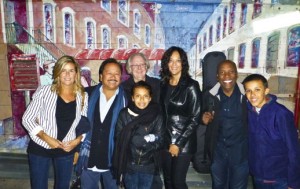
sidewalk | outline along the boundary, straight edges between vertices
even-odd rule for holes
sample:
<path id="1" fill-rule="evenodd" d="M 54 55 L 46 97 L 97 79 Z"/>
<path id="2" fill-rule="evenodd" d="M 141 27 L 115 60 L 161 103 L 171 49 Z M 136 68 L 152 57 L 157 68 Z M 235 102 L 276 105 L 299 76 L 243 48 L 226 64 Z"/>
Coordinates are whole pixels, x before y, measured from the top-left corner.
<path id="1" fill-rule="evenodd" d="M 0 189 L 30 189 L 29 173 L 28 168 L 27 155 L 24 153 L 20 153 L 0 152 Z M 187 182 L 190 189 L 211 189 L 211 179 L 209 174 L 200 174 L 196 172 L 191 166 L 188 172 L 187 178 Z M 49 189 L 53 188 L 53 171 L 50 169 Z M 252 189 L 252 183 L 249 177 L 249 185 L 248 189 Z"/>

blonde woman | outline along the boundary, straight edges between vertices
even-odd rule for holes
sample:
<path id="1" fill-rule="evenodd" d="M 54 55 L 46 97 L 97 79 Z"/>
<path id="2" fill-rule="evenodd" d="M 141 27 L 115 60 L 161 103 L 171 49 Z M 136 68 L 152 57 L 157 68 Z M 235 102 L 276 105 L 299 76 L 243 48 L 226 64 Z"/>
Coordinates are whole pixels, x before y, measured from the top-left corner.
<path id="1" fill-rule="evenodd" d="M 80 81 L 80 67 L 73 57 L 69 56 L 62 56 L 56 63 L 53 72 L 53 81 L 52 85 L 40 86 L 34 94 L 32 100 L 23 116 L 23 124 L 27 131 L 30 137 L 30 141 L 27 150 L 29 161 L 31 184 L 32 189 L 48 189 L 48 175 L 50 163 L 53 162 L 55 178 L 55 189 L 64 189 L 69 188 L 72 172 L 74 155 L 76 148 L 81 141 L 83 132 L 82 127 L 80 134 L 78 131 L 82 125 L 78 125 L 81 118 L 87 114 L 87 109 L 88 95 L 85 93 Z"/>

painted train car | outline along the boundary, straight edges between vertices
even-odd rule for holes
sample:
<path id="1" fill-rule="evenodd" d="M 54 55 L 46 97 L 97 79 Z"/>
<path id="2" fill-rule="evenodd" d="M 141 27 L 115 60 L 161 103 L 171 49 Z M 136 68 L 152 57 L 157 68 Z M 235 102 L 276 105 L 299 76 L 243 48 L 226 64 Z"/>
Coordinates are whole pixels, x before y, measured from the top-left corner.
<path id="1" fill-rule="evenodd" d="M 260 0 L 254 0 L 249 3 L 246 1 L 235 1 L 223 0 L 214 12 L 200 28 L 197 38 L 197 42 L 189 53 L 189 57 L 191 64 L 191 74 L 201 83 L 202 74 L 201 61 L 208 52 L 215 51 L 220 51 L 224 52 L 228 59 L 233 60 L 237 65 L 239 73 L 239 80 L 241 80 L 247 75 L 251 73 L 259 73 L 267 77 L 269 81 L 271 92 L 278 95 L 286 106 L 293 111 L 295 107 L 294 99 L 298 74 L 298 68 L 300 64 L 300 1 Z"/>

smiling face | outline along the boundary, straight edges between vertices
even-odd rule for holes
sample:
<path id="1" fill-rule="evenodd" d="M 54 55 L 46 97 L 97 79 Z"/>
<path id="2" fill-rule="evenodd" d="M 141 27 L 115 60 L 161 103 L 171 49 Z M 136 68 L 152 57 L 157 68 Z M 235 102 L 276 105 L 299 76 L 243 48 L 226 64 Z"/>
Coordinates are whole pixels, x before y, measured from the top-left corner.
<path id="1" fill-rule="evenodd" d="M 134 81 L 137 82 L 142 80 L 145 81 L 147 69 L 147 66 L 145 60 L 144 61 L 143 57 L 136 55 L 137 56 L 133 57 L 130 63 L 130 67 Z"/>
<path id="2" fill-rule="evenodd" d="M 168 68 L 170 72 L 172 77 L 179 76 L 181 75 L 182 69 L 182 61 L 180 55 L 178 51 L 174 51 L 172 54 L 168 63 Z"/>
<path id="3" fill-rule="evenodd" d="M 232 62 L 228 62 L 224 61 L 226 62 L 221 63 L 218 68 L 217 78 L 219 82 L 220 83 L 224 93 L 228 96 L 230 96 L 231 95 L 233 91 L 238 77 L 237 74 L 237 70 L 235 64 Z"/>
<path id="4" fill-rule="evenodd" d="M 117 64 L 113 63 L 108 63 L 104 68 L 102 74 L 100 74 L 100 80 L 102 83 L 104 91 L 105 90 L 117 90 L 118 86 L 119 87 L 121 80 L 121 72 L 120 68 Z"/>
<path id="5" fill-rule="evenodd" d="M 151 100 L 151 96 L 149 90 L 145 89 L 147 88 L 141 87 L 137 87 L 136 89 L 135 87 L 132 97 L 132 101 L 134 102 L 135 106 L 139 108 L 140 109 L 145 109 L 149 104 Z"/>
<path id="6" fill-rule="evenodd" d="M 64 65 L 59 76 L 59 80 L 62 86 L 70 86 L 74 84 L 75 82 L 76 77 L 77 75 L 75 67 L 76 66 L 72 63 L 68 63 Z"/>
<path id="7" fill-rule="evenodd" d="M 261 108 L 267 101 L 266 96 L 269 92 L 269 88 L 267 88 L 264 86 L 262 81 L 258 80 L 255 80 L 247 82 L 244 85 L 246 96 L 249 101 L 253 107 Z"/>

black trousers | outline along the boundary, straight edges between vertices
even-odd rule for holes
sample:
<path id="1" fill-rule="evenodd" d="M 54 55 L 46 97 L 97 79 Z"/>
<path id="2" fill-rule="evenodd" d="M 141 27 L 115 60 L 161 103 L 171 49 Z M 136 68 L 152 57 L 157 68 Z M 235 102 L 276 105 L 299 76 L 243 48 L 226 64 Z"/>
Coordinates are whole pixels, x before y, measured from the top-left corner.
<path id="1" fill-rule="evenodd" d="M 192 154 L 181 153 L 178 157 L 172 157 L 170 153 L 167 151 L 162 151 L 162 165 L 164 180 L 165 189 L 188 189 L 188 187 L 186 183 L 186 178 L 189 166 L 192 158 Z"/>

